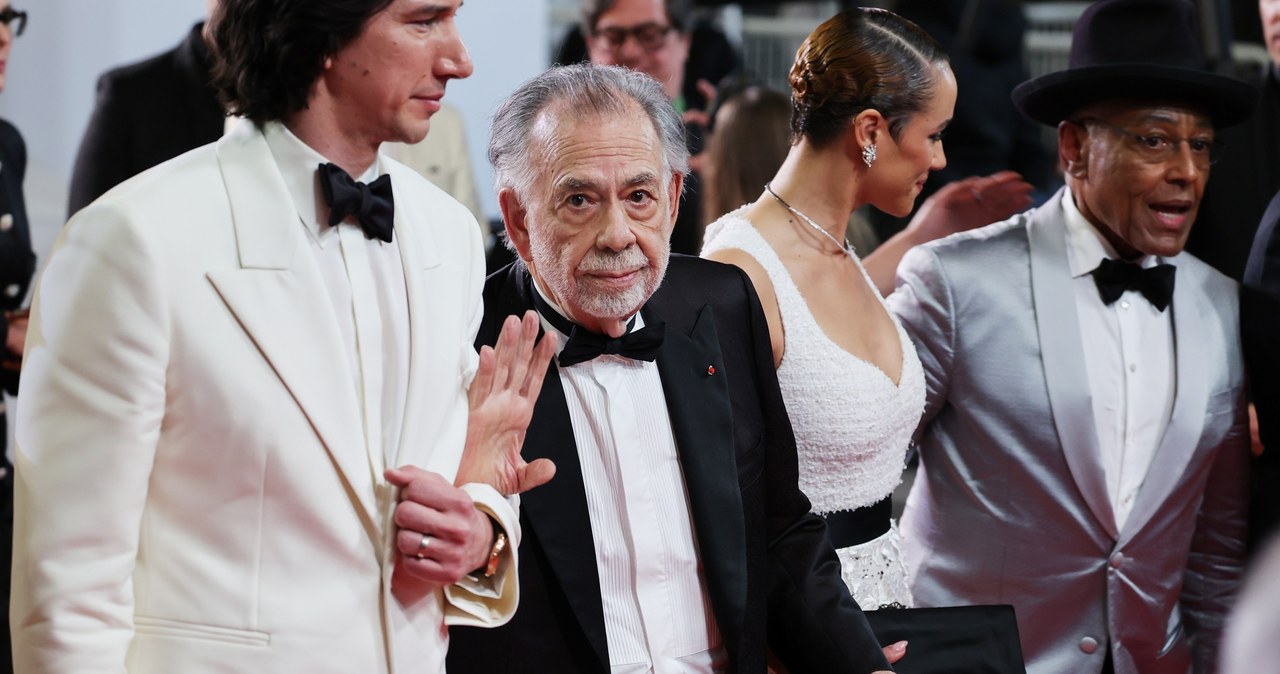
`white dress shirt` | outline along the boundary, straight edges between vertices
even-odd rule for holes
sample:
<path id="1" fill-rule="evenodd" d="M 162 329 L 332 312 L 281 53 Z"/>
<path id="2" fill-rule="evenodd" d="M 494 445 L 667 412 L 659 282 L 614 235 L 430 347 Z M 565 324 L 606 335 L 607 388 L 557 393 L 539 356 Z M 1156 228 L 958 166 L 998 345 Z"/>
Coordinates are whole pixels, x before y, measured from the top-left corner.
<path id="1" fill-rule="evenodd" d="M 1063 203 L 1066 222 L 1068 261 L 1072 277 L 1101 457 L 1118 529 L 1123 529 L 1171 417 L 1176 387 L 1174 338 L 1170 307 L 1163 312 L 1155 308 L 1138 290 L 1128 290 L 1112 305 L 1103 304 L 1091 272 L 1106 258 L 1117 258 L 1116 252 L 1079 211 L 1069 190 L 1064 190 Z M 1145 269 L 1167 261 L 1147 255 L 1137 262 Z"/>
<path id="2" fill-rule="evenodd" d="M 297 208 L 312 251 L 319 266 L 341 335 L 350 357 L 348 363 L 362 406 L 367 454 L 374 483 L 382 482 L 382 473 L 396 455 L 407 392 L 408 354 L 409 350 L 408 303 L 398 242 L 367 238 L 352 216 L 337 226 L 327 225 L 328 208 L 319 189 L 316 168 L 329 161 L 278 123 L 265 126 L 264 135 Z M 366 183 L 379 177 L 379 162 L 375 161 L 357 180 Z"/>
<path id="3" fill-rule="evenodd" d="M 687 492 L 657 364 L 614 355 L 602 355 L 592 360 L 557 369 L 564 391 L 582 472 L 593 537 L 611 670 L 612 674 L 699 674 L 726 671 L 728 663 L 707 593 L 693 529 Z M 560 335 L 559 349 L 563 350 L 567 337 L 543 318 L 543 328 Z M 643 328 L 643 319 L 637 314 L 633 329 Z M 558 312 L 559 308 L 538 289 L 544 300 Z"/>

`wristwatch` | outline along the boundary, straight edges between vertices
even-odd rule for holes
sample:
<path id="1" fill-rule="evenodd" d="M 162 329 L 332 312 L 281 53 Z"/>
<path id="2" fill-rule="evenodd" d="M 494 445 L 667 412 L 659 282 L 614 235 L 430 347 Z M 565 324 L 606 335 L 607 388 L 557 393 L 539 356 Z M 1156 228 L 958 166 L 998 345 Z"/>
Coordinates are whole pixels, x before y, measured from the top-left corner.
<path id="1" fill-rule="evenodd" d="M 484 565 L 472 571 L 468 577 L 477 582 L 483 578 L 490 578 L 495 575 L 501 562 L 502 554 L 507 546 L 507 536 L 496 520 L 490 518 L 495 534 L 487 559 Z"/>
<path id="2" fill-rule="evenodd" d="M 505 550 L 507 546 L 507 535 L 500 529 L 498 529 L 487 561 L 484 567 L 483 574 L 484 578 L 489 578 L 495 575 L 499 566 L 502 554 Z"/>

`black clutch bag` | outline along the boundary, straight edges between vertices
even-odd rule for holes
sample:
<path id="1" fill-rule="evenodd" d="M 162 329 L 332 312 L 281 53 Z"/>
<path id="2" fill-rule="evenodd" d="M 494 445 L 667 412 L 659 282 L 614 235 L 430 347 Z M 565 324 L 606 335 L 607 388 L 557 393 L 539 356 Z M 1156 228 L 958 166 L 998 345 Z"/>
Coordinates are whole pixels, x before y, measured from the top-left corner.
<path id="1" fill-rule="evenodd" d="M 906 655 L 892 666 L 897 674 L 1026 674 L 1014 610 L 1011 605 L 979 605 L 971 606 L 902 609 L 890 608 L 864 612 L 881 644 L 886 645 L 902 640 L 909 641 Z"/>

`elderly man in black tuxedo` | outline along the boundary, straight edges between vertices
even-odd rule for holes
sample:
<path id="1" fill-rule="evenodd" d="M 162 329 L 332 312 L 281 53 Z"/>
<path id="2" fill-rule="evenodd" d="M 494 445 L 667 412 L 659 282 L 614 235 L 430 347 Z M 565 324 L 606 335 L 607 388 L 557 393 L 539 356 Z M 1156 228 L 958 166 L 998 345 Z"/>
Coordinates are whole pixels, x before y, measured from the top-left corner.
<path id="1" fill-rule="evenodd" d="M 490 277 L 484 289 L 485 313 L 477 343 L 492 343 L 506 314 L 536 307 L 546 331 L 561 334 L 564 344 L 547 376 L 523 445 L 525 459 L 551 458 L 558 468 L 555 480 L 522 497 L 521 606 L 511 623 L 495 630 L 452 629 L 450 671 L 517 672 L 723 671 L 764 673 L 769 649 L 793 672 L 868 672 L 888 668 L 867 622 L 840 579 L 838 561 L 798 485 L 795 445 L 778 387 L 763 310 L 746 275 L 732 267 L 668 252 L 687 160 L 679 118 L 652 78 L 616 67 L 582 64 L 551 70 L 523 85 L 497 110 L 489 154 L 495 168 L 507 233 L 520 260 Z"/>

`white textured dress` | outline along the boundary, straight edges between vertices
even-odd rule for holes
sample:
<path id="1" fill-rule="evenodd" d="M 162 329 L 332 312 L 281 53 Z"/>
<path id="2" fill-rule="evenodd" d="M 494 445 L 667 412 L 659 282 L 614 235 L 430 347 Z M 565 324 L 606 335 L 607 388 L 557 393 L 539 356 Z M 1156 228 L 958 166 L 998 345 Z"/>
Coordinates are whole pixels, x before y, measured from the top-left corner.
<path id="1" fill-rule="evenodd" d="M 904 356 L 898 386 L 878 367 L 845 351 L 828 338 L 811 314 L 807 304 L 778 255 L 744 216 L 745 206 L 708 225 L 702 255 L 725 249 L 739 249 L 754 257 L 769 275 L 776 295 L 785 332 L 785 349 L 777 374 L 797 442 L 800 486 L 811 502 L 814 512 L 823 515 L 870 506 L 888 497 L 900 483 L 907 449 L 923 410 L 925 395 L 923 370 L 913 345 L 895 317 L 886 310 L 895 326 Z M 913 606 L 899 528 L 891 520 L 888 532 L 863 544 L 838 549 L 843 579 L 860 606 L 869 611 L 890 603 Z M 855 256 L 870 287 L 880 295 Z"/>

